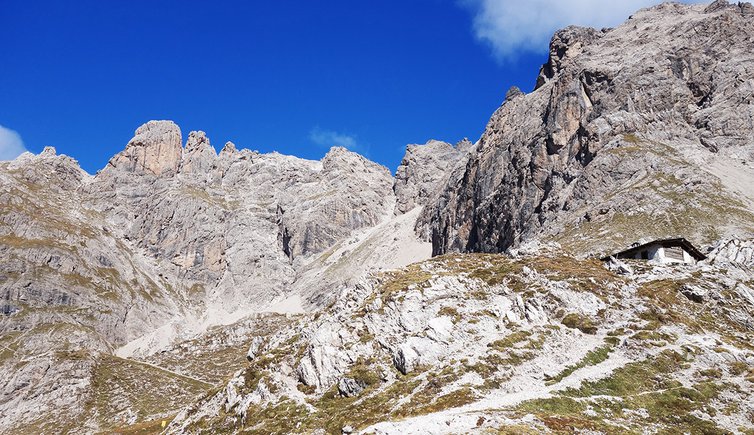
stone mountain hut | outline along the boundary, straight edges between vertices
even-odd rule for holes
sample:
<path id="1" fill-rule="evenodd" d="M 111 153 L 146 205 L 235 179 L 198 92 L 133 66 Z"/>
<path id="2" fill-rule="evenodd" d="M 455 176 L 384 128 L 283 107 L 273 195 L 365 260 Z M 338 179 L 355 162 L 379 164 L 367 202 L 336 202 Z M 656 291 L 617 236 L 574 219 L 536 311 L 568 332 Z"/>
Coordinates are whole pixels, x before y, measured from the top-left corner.
<path id="1" fill-rule="evenodd" d="M 667 239 L 655 240 L 644 244 L 634 243 L 630 248 L 608 256 L 601 258 L 602 261 L 607 261 L 612 257 L 618 259 L 640 259 L 658 262 L 663 264 L 674 263 L 694 264 L 698 261 L 706 259 L 706 256 L 684 238 L 675 238 L 673 239 Z"/>

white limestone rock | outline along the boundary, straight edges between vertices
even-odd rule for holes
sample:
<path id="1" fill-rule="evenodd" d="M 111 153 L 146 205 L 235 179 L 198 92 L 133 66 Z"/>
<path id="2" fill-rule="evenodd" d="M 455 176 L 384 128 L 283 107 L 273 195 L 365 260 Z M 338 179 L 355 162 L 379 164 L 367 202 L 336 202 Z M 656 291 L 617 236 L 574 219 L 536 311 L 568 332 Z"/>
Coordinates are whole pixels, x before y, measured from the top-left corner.
<path id="1" fill-rule="evenodd" d="M 430 202 L 446 176 L 447 172 L 462 158 L 470 145 L 467 139 L 454 146 L 445 142 L 430 139 L 425 145 L 408 145 L 401 163 L 396 171 L 394 189 L 397 200 L 396 213 L 404 213 L 418 206 L 423 206 Z"/>
<path id="2" fill-rule="evenodd" d="M 114 170 L 147 174 L 159 176 L 165 174 L 176 174 L 180 164 L 182 151 L 181 132 L 177 125 L 171 121 L 150 121 L 137 129 L 134 137 L 127 145 L 125 150 L 111 159 L 105 171 Z"/>

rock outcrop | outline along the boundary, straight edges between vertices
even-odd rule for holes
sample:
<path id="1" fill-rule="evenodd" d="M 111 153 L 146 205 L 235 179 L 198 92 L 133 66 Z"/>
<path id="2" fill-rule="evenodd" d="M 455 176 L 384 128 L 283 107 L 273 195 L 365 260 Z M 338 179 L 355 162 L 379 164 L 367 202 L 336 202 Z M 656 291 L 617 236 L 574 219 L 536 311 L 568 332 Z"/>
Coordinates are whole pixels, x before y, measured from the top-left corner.
<path id="1" fill-rule="evenodd" d="M 318 253 L 323 251 L 355 230 L 374 226 L 392 214 L 395 202 L 392 187 L 393 180 L 389 170 L 341 147 L 333 147 L 322 160 L 321 170 L 303 185 L 292 195 L 286 193 L 277 210 L 280 240 L 283 250 L 292 260 L 298 257 Z"/>
<path id="2" fill-rule="evenodd" d="M 396 213 L 404 213 L 416 207 L 428 205 L 449 171 L 465 154 L 471 146 L 468 140 L 460 142 L 455 146 L 441 141 L 431 140 L 423 145 L 408 145 L 403 159 L 396 171 L 394 189 L 397 200 Z"/>
<path id="3" fill-rule="evenodd" d="M 178 169 L 181 160 L 182 148 L 181 130 L 171 121 L 150 121 L 137 129 L 134 137 L 127 145 L 124 151 L 112 158 L 108 164 L 106 171 L 112 167 L 120 170 L 142 174 L 149 174 L 158 176 L 164 174 L 174 174 Z"/>
<path id="4" fill-rule="evenodd" d="M 183 151 L 180 168 L 180 173 L 193 174 L 197 174 L 206 176 L 210 176 L 216 160 L 217 156 L 215 149 L 211 146 L 210 142 L 203 131 L 196 132 L 192 131 L 189 135 L 186 145 Z"/>
<path id="5" fill-rule="evenodd" d="M 754 34 L 749 4 L 734 5 L 721 2 L 711 7 L 668 3 L 640 11 L 617 28 L 600 30 L 570 27 L 556 33 L 552 40 L 549 61 L 543 66 L 534 92 L 510 99 L 496 111 L 466 165 L 455 170 L 437 202 L 428 207 L 422 222 L 432 238 L 434 255 L 456 251 L 502 252 L 528 238 L 551 238 L 580 253 L 595 253 L 623 245 L 642 237 L 657 237 L 683 234 L 699 243 L 710 243 L 721 236 L 745 235 L 752 233 L 752 193 L 754 174 L 744 163 L 754 160 L 752 99 L 754 60 L 750 47 Z"/>
<path id="6" fill-rule="evenodd" d="M 742 240 L 735 239 L 731 240 L 727 240 L 717 245 L 713 249 L 708 255 L 710 262 L 717 264 L 733 263 L 745 267 L 754 268 L 754 240 Z"/>
<path id="7" fill-rule="evenodd" d="M 738 431 L 752 427 L 754 383 L 750 379 L 754 355 L 749 347 L 754 299 L 745 299 L 752 291 L 741 285 L 731 293 L 730 282 L 751 280 L 752 270 L 738 265 L 649 265 L 639 260 L 627 260 L 639 272 L 620 276 L 594 260 L 581 260 L 555 253 L 516 256 L 468 254 L 444 256 L 416 264 L 344 290 L 334 305 L 269 336 L 255 354 L 261 355 L 231 379 L 226 386 L 180 413 L 168 428 L 167 433 L 190 433 L 200 427 L 230 433 L 249 431 L 351 431 L 392 434 L 411 433 L 416 428 L 433 433 L 463 433 L 512 427 L 518 432 L 555 433 L 567 421 L 569 431 L 587 430 L 599 433 L 652 430 L 691 433 Z M 611 404 L 620 400 L 620 412 Z"/>

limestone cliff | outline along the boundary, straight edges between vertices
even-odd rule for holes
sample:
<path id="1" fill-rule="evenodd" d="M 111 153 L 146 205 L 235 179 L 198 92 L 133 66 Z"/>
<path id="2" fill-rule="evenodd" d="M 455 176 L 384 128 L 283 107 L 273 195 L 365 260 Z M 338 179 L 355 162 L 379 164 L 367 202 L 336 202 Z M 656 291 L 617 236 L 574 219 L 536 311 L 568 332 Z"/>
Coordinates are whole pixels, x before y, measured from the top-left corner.
<path id="1" fill-rule="evenodd" d="M 754 142 L 751 134 L 754 123 L 754 54 L 751 49 L 754 33 L 751 4 L 718 2 L 708 6 L 667 3 L 640 11 L 615 29 L 565 28 L 552 37 L 549 61 L 542 67 L 536 89 L 526 96 L 515 93 L 495 112 L 466 165 L 458 168 L 436 202 L 426 209 L 422 222 L 431 234 L 434 254 L 458 251 L 501 252 L 529 238 L 552 238 L 583 255 L 621 247 L 639 238 L 684 235 L 703 245 L 726 235 L 751 234 L 754 197 Z"/>
<path id="2" fill-rule="evenodd" d="M 408 145 L 405 155 L 396 171 L 394 189 L 397 198 L 396 213 L 404 213 L 416 207 L 422 207 L 430 203 L 436 192 L 443 184 L 447 175 L 457 162 L 463 158 L 473 145 L 467 140 L 462 141 L 454 146 L 445 142 L 432 140 L 423 145 Z"/>

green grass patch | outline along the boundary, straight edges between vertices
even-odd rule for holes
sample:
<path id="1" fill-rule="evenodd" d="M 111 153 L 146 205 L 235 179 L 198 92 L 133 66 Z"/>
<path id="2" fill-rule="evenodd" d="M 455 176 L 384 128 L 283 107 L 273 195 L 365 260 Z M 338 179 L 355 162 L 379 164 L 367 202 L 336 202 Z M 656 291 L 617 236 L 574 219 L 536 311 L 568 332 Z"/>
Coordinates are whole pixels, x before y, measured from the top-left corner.
<path id="1" fill-rule="evenodd" d="M 712 421 L 697 417 L 694 413 L 701 412 L 714 417 L 716 411 L 711 404 L 726 387 L 709 380 L 686 388 L 671 376 L 686 366 L 685 356 L 672 351 L 664 351 L 655 357 L 642 361 L 628 364 L 616 370 L 607 378 L 583 383 L 580 387 L 566 390 L 554 397 L 524 402 L 515 409 L 520 412 L 532 413 L 542 420 L 548 428 L 558 433 L 588 430 L 609 433 L 637 433 L 651 426 L 661 433 L 728 434 Z M 604 427 L 609 420 L 621 422 L 622 426 Z M 603 356 L 595 356 L 598 360 Z"/>
<path id="2" fill-rule="evenodd" d="M 569 313 L 562 319 L 561 323 L 567 327 L 574 329 L 578 329 L 584 333 L 594 335 L 592 334 L 596 334 L 598 328 L 593 321 L 593 320 L 586 316 L 576 313 Z"/>
<path id="3" fill-rule="evenodd" d="M 559 382 L 569 376 L 577 370 L 586 367 L 596 365 L 608 359 L 610 353 L 614 349 L 615 345 L 613 344 L 607 344 L 594 350 L 588 352 L 586 356 L 577 363 L 569 366 L 552 378 L 546 380 L 547 385 L 551 385 Z"/>
<path id="4" fill-rule="evenodd" d="M 513 332 L 502 339 L 489 343 L 487 347 L 497 351 L 504 352 L 520 343 L 527 341 L 532 335 L 531 332 L 522 330 Z"/>
<path id="5" fill-rule="evenodd" d="M 628 364 L 617 370 L 609 377 L 584 383 L 579 389 L 568 389 L 563 394 L 572 397 L 586 397 L 598 395 L 623 397 L 644 392 L 676 387 L 677 383 L 668 380 L 666 375 L 681 369 L 686 361 L 682 355 L 672 351 L 664 351 L 653 359 Z"/>

